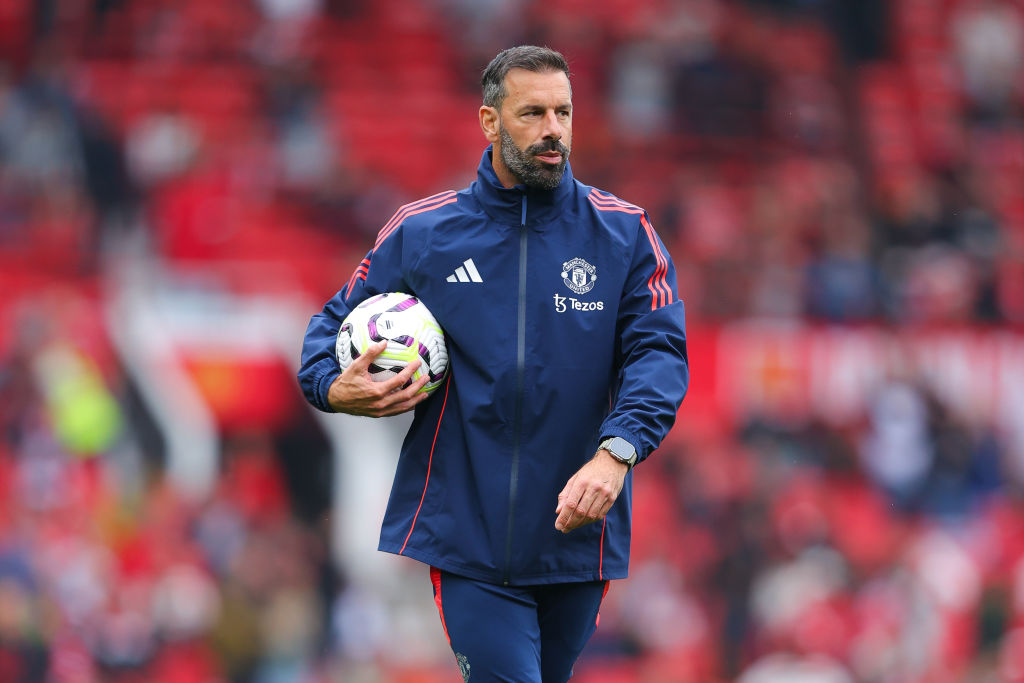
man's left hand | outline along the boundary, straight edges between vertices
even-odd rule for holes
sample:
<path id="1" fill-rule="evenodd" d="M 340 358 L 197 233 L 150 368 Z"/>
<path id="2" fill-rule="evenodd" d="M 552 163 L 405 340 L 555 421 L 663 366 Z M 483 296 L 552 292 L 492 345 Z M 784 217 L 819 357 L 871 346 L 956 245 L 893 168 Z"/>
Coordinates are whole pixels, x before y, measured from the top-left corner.
<path id="1" fill-rule="evenodd" d="M 567 533 L 587 524 L 603 519 L 617 498 L 623 486 L 625 476 L 629 469 L 628 465 L 616 459 L 609 453 L 602 449 L 571 478 L 558 496 L 555 529 Z"/>

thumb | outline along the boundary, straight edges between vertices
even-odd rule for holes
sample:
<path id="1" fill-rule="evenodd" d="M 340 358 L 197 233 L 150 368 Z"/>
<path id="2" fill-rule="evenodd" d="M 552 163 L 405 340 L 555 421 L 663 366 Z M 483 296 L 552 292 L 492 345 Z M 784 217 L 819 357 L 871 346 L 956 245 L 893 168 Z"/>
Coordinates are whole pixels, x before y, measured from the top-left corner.
<path id="1" fill-rule="evenodd" d="M 566 485 L 558 495 L 557 498 L 556 514 L 560 513 L 565 501 L 568 496 L 568 491 L 575 477 L 572 477 Z"/>

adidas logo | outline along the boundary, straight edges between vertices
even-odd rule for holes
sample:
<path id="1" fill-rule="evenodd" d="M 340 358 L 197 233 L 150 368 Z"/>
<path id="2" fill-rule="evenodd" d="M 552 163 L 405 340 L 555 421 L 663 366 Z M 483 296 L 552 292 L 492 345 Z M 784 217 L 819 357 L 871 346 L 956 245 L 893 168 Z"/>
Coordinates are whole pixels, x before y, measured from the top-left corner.
<path id="1" fill-rule="evenodd" d="M 474 282 L 479 283 L 483 281 L 471 257 L 464 261 L 463 265 L 458 267 L 453 274 L 448 276 L 446 282 Z"/>

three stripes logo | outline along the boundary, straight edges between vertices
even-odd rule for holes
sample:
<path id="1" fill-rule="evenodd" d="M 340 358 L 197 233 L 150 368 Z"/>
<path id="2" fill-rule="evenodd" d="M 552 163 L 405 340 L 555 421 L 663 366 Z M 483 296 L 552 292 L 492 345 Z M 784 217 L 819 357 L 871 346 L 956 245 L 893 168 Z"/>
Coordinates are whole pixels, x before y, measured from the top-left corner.
<path id="1" fill-rule="evenodd" d="M 446 278 L 446 282 L 458 282 L 463 283 L 468 282 L 481 283 L 483 281 L 474 263 L 472 258 L 464 261 L 462 265 L 456 268 L 455 272 Z"/>

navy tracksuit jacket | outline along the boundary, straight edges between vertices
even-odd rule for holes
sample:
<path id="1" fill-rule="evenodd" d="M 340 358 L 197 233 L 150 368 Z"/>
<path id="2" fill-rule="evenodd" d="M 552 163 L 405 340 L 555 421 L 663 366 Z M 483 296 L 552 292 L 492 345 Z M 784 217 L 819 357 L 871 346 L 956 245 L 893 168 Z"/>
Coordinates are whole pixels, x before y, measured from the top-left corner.
<path id="1" fill-rule="evenodd" d="M 480 162 L 477 179 L 467 190 L 444 192 L 402 207 L 380 232 L 375 244 L 344 287 L 308 324 L 298 379 L 307 398 L 315 407 L 329 412 L 326 392 L 339 373 L 334 341 L 342 320 L 355 305 L 377 292 L 400 291 L 420 297 L 446 332 L 451 371 L 444 385 L 418 406 L 402 450 L 380 536 L 380 550 L 408 556 L 457 575 L 498 584 L 523 585 L 625 578 L 628 568 L 632 475 L 604 520 L 564 534 L 554 528 L 557 495 L 572 475 L 593 456 L 602 437 L 621 436 L 636 446 L 641 461 L 657 447 L 672 425 L 689 382 L 683 303 L 677 298 L 674 266 L 644 210 L 575 180 L 569 167 L 554 191 L 503 187 L 493 172 L 489 147 Z"/>

